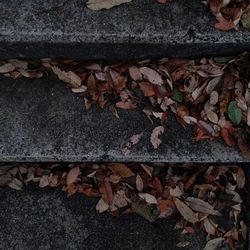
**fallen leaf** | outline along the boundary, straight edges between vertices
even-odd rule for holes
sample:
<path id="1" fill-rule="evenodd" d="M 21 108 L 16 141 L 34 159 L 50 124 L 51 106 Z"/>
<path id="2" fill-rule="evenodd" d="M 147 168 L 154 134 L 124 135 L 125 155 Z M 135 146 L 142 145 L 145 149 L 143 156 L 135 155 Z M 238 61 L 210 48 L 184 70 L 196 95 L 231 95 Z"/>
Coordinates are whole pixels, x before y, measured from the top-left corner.
<path id="1" fill-rule="evenodd" d="M 157 149 L 160 145 L 162 142 L 159 138 L 160 135 L 164 133 L 164 128 L 163 126 L 159 126 L 155 128 L 154 129 L 152 132 L 150 140 L 152 145 L 153 145 L 154 149 Z"/>
<path id="2" fill-rule="evenodd" d="M 10 187 L 11 188 L 19 191 L 23 189 L 23 184 L 21 180 L 20 182 L 20 180 L 16 178 L 12 178 L 12 180 L 7 184 L 9 188 Z"/>
<path id="3" fill-rule="evenodd" d="M 104 9 L 109 9 L 115 6 L 116 6 L 120 5 L 124 3 L 128 3 L 132 1 L 133 0 L 88 0 L 87 5 L 88 8 L 92 10 L 96 11 Z"/>
<path id="4" fill-rule="evenodd" d="M 185 220 L 187 220 L 189 222 L 193 223 L 197 223 L 199 221 L 196 216 L 196 215 L 192 210 L 191 208 L 190 208 L 183 202 L 177 198 L 174 198 L 174 202 L 176 206 L 176 207 Z"/>
<path id="5" fill-rule="evenodd" d="M 120 163 L 111 163 L 110 162 L 109 167 L 113 173 L 120 175 L 122 177 L 126 178 L 136 175 L 130 170 L 131 169 L 124 164 Z"/>
<path id="6" fill-rule="evenodd" d="M 96 206 L 96 210 L 100 213 L 102 213 L 108 210 L 109 209 L 109 205 L 101 198 L 98 202 Z"/>
<path id="7" fill-rule="evenodd" d="M 140 82 L 139 84 L 140 88 L 142 91 L 144 95 L 145 96 L 149 96 L 147 97 L 154 96 L 156 94 L 154 90 L 154 89 L 153 85 L 147 82 Z"/>
<path id="8" fill-rule="evenodd" d="M 228 109 L 228 113 L 229 117 L 234 124 L 237 125 L 241 122 L 242 118 L 242 112 L 237 106 L 236 101 L 231 101 L 229 104 Z"/>
<path id="9" fill-rule="evenodd" d="M 198 198 L 194 197 L 189 197 L 185 199 L 185 203 L 192 209 L 197 212 L 200 212 L 206 214 L 212 215 L 221 216 L 221 213 L 218 211 L 214 210 L 213 205 L 212 207 L 209 203 L 202 200 Z"/>
<path id="10" fill-rule="evenodd" d="M 141 73 L 139 68 L 135 66 L 131 66 L 130 68 L 129 66 L 129 73 L 131 78 L 135 81 L 141 81 L 142 79 L 142 73 Z"/>
<path id="11" fill-rule="evenodd" d="M 138 174 L 137 173 L 136 180 L 136 187 L 139 192 L 141 192 L 143 189 L 143 181 L 140 175 Z"/>
<path id="12" fill-rule="evenodd" d="M 66 179 L 66 184 L 69 185 L 75 182 L 80 174 L 80 169 L 77 165 L 77 167 L 73 167 L 68 173 Z"/>
<path id="13" fill-rule="evenodd" d="M 245 174 L 242 168 L 238 168 L 238 170 L 236 174 L 236 180 L 238 188 L 242 189 L 243 188 L 245 187 L 246 179 Z"/>
<path id="14" fill-rule="evenodd" d="M 165 218 L 171 215 L 172 215 L 175 210 L 175 205 L 173 201 L 171 200 L 162 200 L 158 201 L 157 205 L 160 212 L 160 213 L 159 217 L 161 218 Z"/>
<path id="15" fill-rule="evenodd" d="M 55 66 L 53 68 L 52 66 L 52 71 L 57 75 L 59 79 L 67 83 L 73 88 L 79 88 L 81 85 L 82 81 L 80 77 L 73 72 L 72 71 L 66 72 L 62 70 Z"/>
<path id="16" fill-rule="evenodd" d="M 147 203 L 152 204 L 157 204 L 157 200 L 156 199 L 153 195 L 146 193 L 139 193 L 139 197 L 147 202 Z"/>
<path id="17" fill-rule="evenodd" d="M 142 67 L 141 66 L 140 71 L 149 82 L 156 85 L 161 85 L 163 84 L 163 80 L 160 74 L 156 71 L 148 67 Z"/>
<path id="18" fill-rule="evenodd" d="M 49 176 L 47 175 L 43 175 L 40 179 L 39 183 L 39 187 L 43 188 L 47 186 L 48 186 L 50 181 L 49 180 Z"/>
<path id="19" fill-rule="evenodd" d="M 207 233 L 211 235 L 215 235 L 216 233 L 216 226 L 207 218 L 205 218 L 203 222 L 203 225 Z"/>
<path id="20" fill-rule="evenodd" d="M 218 237 L 220 238 L 211 239 L 213 240 L 208 241 L 204 249 L 205 250 L 216 250 L 221 247 L 223 242 L 224 242 L 224 238 L 222 237 Z"/>

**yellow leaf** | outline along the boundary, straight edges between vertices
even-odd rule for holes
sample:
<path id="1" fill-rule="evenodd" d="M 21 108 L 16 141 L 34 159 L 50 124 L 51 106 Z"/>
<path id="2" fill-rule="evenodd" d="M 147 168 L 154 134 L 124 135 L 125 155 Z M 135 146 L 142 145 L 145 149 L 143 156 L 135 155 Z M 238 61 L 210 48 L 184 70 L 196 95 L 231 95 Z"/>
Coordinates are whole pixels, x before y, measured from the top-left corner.
<path id="1" fill-rule="evenodd" d="M 110 163 L 109 166 L 110 170 L 114 173 L 120 175 L 122 177 L 127 178 L 135 175 L 125 164 L 117 163 Z"/>

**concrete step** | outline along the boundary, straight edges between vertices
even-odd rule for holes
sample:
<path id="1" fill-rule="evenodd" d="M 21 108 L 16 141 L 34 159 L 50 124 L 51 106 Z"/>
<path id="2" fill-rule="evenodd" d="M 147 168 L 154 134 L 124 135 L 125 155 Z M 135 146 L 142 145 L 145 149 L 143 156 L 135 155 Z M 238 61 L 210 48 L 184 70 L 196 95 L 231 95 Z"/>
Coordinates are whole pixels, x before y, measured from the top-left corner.
<path id="1" fill-rule="evenodd" d="M 39 188 L 37 184 L 30 184 L 22 191 L 18 191 L 8 188 L 0 187 L 0 223 L 2 227 L 0 235 L 0 249 L 25 249 L 29 250 L 66 249 L 125 249 L 129 250 L 135 249 L 176 250 L 180 249 L 191 250 L 203 250 L 206 243 L 206 234 L 200 230 L 198 226 L 194 227 L 196 232 L 193 236 L 189 235 L 181 234 L 182 229 L 174 230 L 175 225 L 180 219 L 176 214 L 164 219 L 158 219 L 154 223 L 150 223 L 138 215 L 134 214 L 130 214 L 114 217 L 106 213 L 100 214 L 94 210 L 99 198 L 89 198 L 84 195 L 79 193 L 69 197 L 59 188 Z M 176 245 L 180 242 L 187 241 L 191 244 L 181 248 Z M 250 171 L 248 171 L 247 182 L 249 184 Z"/>
<path id="2" fill-rule="evenodd" d="M 31 79 L 23 78 L 16 80 L 0 77 L 0 161 L 10 162 L 15 161 L 71 161 L 75 162 L 82 161 L 99 162 L 97 161 L 141 162 L 244 162 L 237 149 L 226 147 L 224 143 L 219 140 L 215 141 L 209 141 L 195 142 L 193 129 L 189 126 L 185 129 L 176 122 L 174 117 L 170 117 L 165 126 L 166 130 L 162 138 L 163 143 L 156 151 L 150 143 L 150 136 L 156 124 L 152 125 L 146 116 L 141 110 L 119 111 L 120 119 L 115 118 L 108 109 L 102 110 L 95 106 L 89 110 L 85 109 L 83 97 L 72 93 L 63 82 L 53 78 Z M 144 132 L 141 141 L 132 148 L 131 154 L 124 156 L 121 151 L 132 135 L 140 133 Z"/>
<path id="3" fill-rule="evenodd" d="M 167 56 L 189 57 L 236 54 L 250 49 L 250 34 L 246 31 L 236 31 L 222 32 L 215 29 L 213 25 L 216 21 L 200 0 L 176 0 L 168 4 L 162 5 L 153 0 L 135 0 L 131 3 L 114 8 L 108 11 L 95 12 L 86 8 L 86 0 L 72 0 L 68 1 L 54 0 L 0 0 L 0 58 L 34 58 L 51 57 L 58 58 L 105 59 L 156 58 Z"/>
<path id="4" fill-rule="evenodd" d="M 135 214 L 131 214 L 118 217 L 113 217 L 106 213 L 100 214 L 95 211 L 95 206 L 98 200 L 94 198 L 88 198 L 83 195 L 76 195 L 69 197 L 59 189 L 46 188 L 42 189 L 35 186 L 29 187 L 23 192 L 17 191 L 5 188 L 0 188 L 0 202 L 1 206 L 0 215 L 0 221 L 2 228 L 0 231 L 0 249 L 11 249 L 42 250 L 53 249 L 57 250 L 64 249 L 80 249 L 97 250 L 108 249 L 112 250 L 121 249 L 121 250 L 146 249 L 165 250 L 163 249 L 175 250 L 182 249 L 175 246 L 181 241 L 188 241 L 191 243 L 184 250 L 203 250 L 205 243 L 205 237 L 203 233 L 198 231 L 195 236 L 180 235 L 180 231 L 173 229 L 178 220 L 177 218 L 161 219 L 152 224 L 148 222 L 143 218 Z"/>

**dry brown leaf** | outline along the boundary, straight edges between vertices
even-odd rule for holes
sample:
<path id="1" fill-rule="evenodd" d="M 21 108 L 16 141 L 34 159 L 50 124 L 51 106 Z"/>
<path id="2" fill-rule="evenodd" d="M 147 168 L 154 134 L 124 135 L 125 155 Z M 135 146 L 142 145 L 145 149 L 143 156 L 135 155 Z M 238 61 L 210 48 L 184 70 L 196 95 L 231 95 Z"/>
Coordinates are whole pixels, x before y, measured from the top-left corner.
<path id="1" fill-rule="evenodd" d="M 124 164 L 120 163 L 110 163 L 109 166 L 110 170 L 114 173 L 120 175 L 122 177 L 127 178 L 135 175 L 131 170 L 131 169 Z"/>
<path id="2" fill-rule="evenodd" d="M 161 218 L 165 218 L 171 215 L 172 215 L 175 210 L 175 205 L 173 201 L 171 200 L 160 200 L 159 202 L 158 200 L 157 206 L 160 212 L 160 213 L 159 217 Z"/>
<path id="3" fill-rule="evenodd" d="M 118 101 L 115 105 L 116 107 L 122 109 L 127 109 L 125 110 L 130 109 L 135 109 L 137 108 L 137 104 L 131 101 L 124 101 L 126 102 L 121 101 L 119 103 Z"/>
<path id="4" fill-rule="evenodd" d="M 111 185 L 109 181 L 108 182 L 108 178 L 106 178 L 104 182 L 103 182 L 99 188 L 100 193 L 102 194 L 102 199 L 103 197 L 104 201 L 110 205 L 113 203 L 113 193 Z"/>
<path id="5" fill-rule="evenodd" d="M 140 81 L 139 86 L 145 96 L 149 96 L 147 97 L 154 96 L 156 94 L 154 90 L 154 86 L 151 84 L 147 82 L 141 82 Z"/>
<path id="6" fill-rule="evenodd" d="M 79 88 L 81 85 L 82 81 L 80 77 L 73 72 L 71 71 L 66 72 L 58 68 L 59 67 L 54 66 L 53 68 L 52 66 L 52 71 L 57 75 L 59 79 L 67 83 L 73 88 Z"/>
<path id="7" fill-rule="evenodd" d="M 12 176 L 5 174 L 7 175 L 1 175 L 0 178 L 0 186 L 4 186 L 8 185 L 9 181 L 10 183 L 13 177 L 10 177 Z"/>

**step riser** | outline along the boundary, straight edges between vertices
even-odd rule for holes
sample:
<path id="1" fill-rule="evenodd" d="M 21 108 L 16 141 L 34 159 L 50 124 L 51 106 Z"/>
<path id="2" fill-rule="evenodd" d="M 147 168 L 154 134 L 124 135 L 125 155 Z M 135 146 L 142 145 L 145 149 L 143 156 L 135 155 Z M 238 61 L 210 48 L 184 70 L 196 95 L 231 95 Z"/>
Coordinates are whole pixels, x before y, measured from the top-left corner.
<path id="1" fill-rule="evenodd" d="M 19 42 L 7 43 L 0 42 L 0 59 L 21 58 L 28 59 L 32 58 L 36 59 L 45 58 L 70 58 L 88 60 L 118 60 L 141 59 L 157 59 L 165 57 L 188 57 L 195 58 L 200 57 L 223 56 L 229 56 L 236 55 L 245 51 L 249 51 L 250 43 L 238 43 L 214 44 L 206 43 L 198 44 L 200 43 L 182 44 L 123 44 L 101 43 L 83 43 L 85 44 L 75 43 L 65 44 L 61 43 L 57 44 L 43 43 L 23 43 Z"/>
<path id="2" fill-rule="evenodd" d="M 200 0 L 176 0 L 168 4 L 159 4 L 153 0 L 134 0 L 130 3 L 112 9 L 108 11 L 92 11 L 86 8 L 84 1 L 67 1 L 63 3 L 59 0 L 0 0 L 0 58 L 42 58 L 46 57 L 57 58 L 92 59 L 117 59 L 175 57 L 196 57 L 216 55 L 228 55 L 237 54 L 250 49 L 249 32 L 241 30 L 237 31 L 222 32 L 217 30 L 213 27 L 216 21 L 213 16 Z"/>

